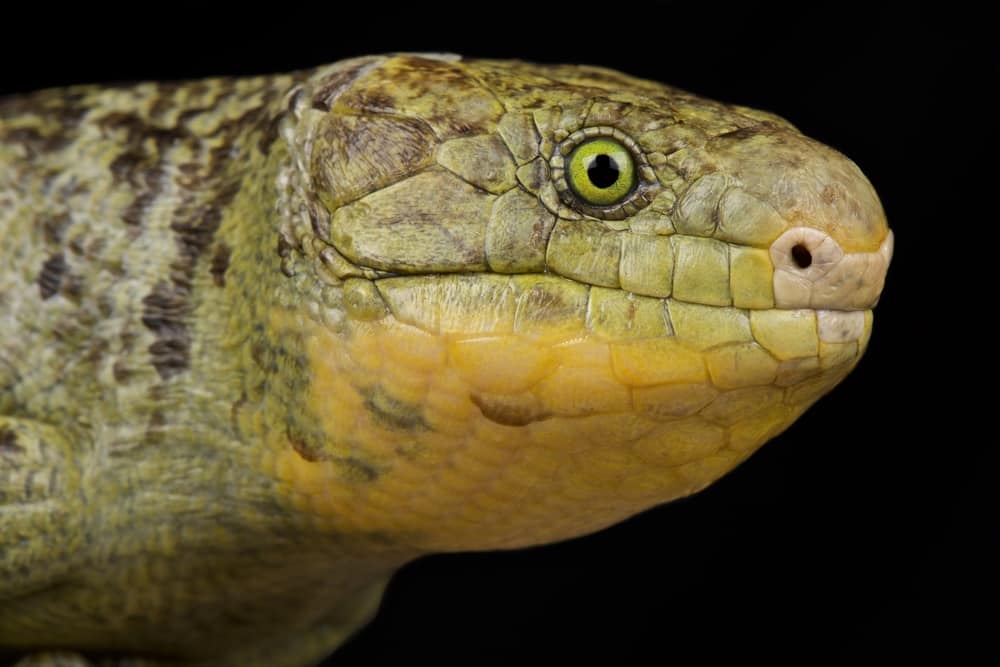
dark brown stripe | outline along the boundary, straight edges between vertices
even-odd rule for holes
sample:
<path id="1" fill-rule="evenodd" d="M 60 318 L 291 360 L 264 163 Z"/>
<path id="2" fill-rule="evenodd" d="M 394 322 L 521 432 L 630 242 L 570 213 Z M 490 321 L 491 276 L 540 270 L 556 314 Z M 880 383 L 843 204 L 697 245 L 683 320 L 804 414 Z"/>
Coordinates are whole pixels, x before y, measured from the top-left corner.
<path id="1" fill-rule="evenodd" d="M 181 211 L 171 224 L 171 229 L 176 235 L 175 239 L 178 249 L 178 257 L 171 265 L 171 278 L 177 284 L 187 286 L 191 285 L 196 265 L 200 257 L 211 243 L 214 235 L 221 223 L 222 213 L 218 205 L 213 202 L 199 207 L 192 212 Z"/>
<path id="2" fill-rule="evenodd" d="M 187 290 L 178 286 L 161 282 L 156 284 L 151 293 L 143 299 L 143 312 L 142 323 L 156 336 L 156 341 L 150 345 L 149 351 L 153 365 L 162 379 L 166 380 L 184 371 L 189 367 L 190 357 L 190 336 L 186 322 L 189 307 Z"/>
<path id="3" fill-rule="evenodd" d="M 62 252 L 53 255 L 46 260 L 42 267 L 37 279 L 42 299 L 47 300 L 56 294 L 59 290 L 68 267 Z"/>

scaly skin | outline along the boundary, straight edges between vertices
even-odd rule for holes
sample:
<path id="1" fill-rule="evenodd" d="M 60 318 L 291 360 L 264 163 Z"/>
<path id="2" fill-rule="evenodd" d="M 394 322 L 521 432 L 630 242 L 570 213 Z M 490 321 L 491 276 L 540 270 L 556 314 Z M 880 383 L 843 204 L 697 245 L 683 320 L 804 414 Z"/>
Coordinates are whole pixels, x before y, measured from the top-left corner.
<path id="1" fill-rule="evenodd" d="M 873 189 L 853 163 L 769 114 L 707 101 L 667 87 L 601 69 L 407 55 L 356 59 L 286 76 L 116 88 L 83 86 L 0 101 L 0 644 L 31 664 L 146 664 L 300 666 L 316 663 L 373 615 L 387 578 L 401 563 L 428 552 L 519 547 L 580 535 L 707 486 L 784 428 L 850 371 L 864 350 L 891 253 L 891 235 Z M 596 131 L 630 145 L 641 177 L 641 198 L 616 210 L 587 207 L 566 184 L 565 161 L 576 142 Z"/>

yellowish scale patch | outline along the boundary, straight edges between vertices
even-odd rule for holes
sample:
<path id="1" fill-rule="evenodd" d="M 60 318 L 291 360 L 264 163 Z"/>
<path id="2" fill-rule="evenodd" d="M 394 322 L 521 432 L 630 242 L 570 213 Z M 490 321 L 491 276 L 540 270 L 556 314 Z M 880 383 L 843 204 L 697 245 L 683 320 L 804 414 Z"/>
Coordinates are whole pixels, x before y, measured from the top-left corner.
<path id="1" fill-rule="evenodd" d="M 679 335 L 610 342 L 587 330 L 541 329 L 492 336 L 431 333 L 388 317 L 373 321 L 349 321 L 345 333 L 335 333 L 316 324 L 307 334 L 307 352 L 312 373 L 306 408 L 329 439 L 335 459 L 308 461 L 282 436 L 275 437 L 276 472 L 297 508 L 337 531 L 386 532 L 428 549 L 488 548 L 537 543 L 605 526 L 648 506 L 692 493 L 723 475 L 769 438 L 786 428 L 806 407 L 846 375 L 863 349 L 872 318 L 866 318 L 862 341 L 820 343 L 812 311 L 754 311 L 748 319 L 742 310 L 678 306 Z M 359 479 L 341 459 L 360 460 L 376 472 L 371 478 Z"/>

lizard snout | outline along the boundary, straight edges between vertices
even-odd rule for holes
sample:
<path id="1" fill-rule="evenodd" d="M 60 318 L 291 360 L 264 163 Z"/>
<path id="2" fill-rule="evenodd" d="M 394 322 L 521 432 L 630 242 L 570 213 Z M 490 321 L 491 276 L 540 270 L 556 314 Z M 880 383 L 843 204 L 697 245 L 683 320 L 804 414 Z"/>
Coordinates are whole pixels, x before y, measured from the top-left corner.
<path id="1" fill-rule="evenodd" d="M 808 227 L 794 227 L 783 233 L 770 245 L 770 255 L 774 268 L 773 282 L 775 305 L 780 308 L 805 308 L 839 310 L 869 309 L 874 306 L 882 290 L 893 249 L 893 235 L 890 230 L 876 251 L 870 252 L 845 252 L 835 239 L 824 231 Z"/>

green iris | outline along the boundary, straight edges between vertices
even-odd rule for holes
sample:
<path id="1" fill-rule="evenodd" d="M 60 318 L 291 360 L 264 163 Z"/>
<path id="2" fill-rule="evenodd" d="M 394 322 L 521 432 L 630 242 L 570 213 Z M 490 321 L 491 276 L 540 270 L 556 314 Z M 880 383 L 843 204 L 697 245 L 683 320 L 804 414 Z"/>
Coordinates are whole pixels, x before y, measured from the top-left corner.
<path id="1" fill-rule="evenodd" d="M 586 203 L 595 206 L 609 206 L 621 202 L 636 186 L 636 172 L 634 162 L 629 150 L 616 140 L 608 138 L 596 138 L 584 142 L 577 146 L 570 156 L 567 171 L 567 180 L 573 191 Z"/>

